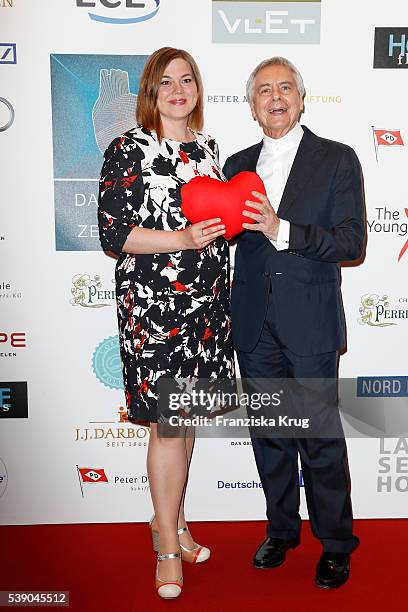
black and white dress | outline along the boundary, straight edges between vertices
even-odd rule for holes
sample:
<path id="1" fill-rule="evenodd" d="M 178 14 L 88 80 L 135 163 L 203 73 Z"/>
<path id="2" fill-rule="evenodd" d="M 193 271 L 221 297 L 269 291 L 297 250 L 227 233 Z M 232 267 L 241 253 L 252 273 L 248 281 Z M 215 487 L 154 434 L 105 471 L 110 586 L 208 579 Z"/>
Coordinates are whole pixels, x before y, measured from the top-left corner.
<path id="1" fill-rule="evenodd" d="M 234 377 L 234 367 L 229 310 L 229 254 L 227 242 L 222 236 L 202 250 L 188 250 L 161 254 L 133 255 L 122 252 L 122 248 L 131 229 L 136 226 L 153 229 L 176 231 L 183 229 L 190 224 L 181 212 L 181 187 L 193 177 L 204 175 L 223 180 L 219 164 L 217 145 L 213 139 L 199 132 L 194 132 L 195 141 L 183 143 L 163 138 L 160 144 L 154 132 L 138 126 L 112 142 L 106 152 L 101 174 L 98 216 L 102 248 L 120 255 L 116 267 L 116 288 L 120 345 L 127 405 L 130 418 L 157 422 L 157 382 L 161 377 L 186 379 L 190 378 L 229 379 Z"/>

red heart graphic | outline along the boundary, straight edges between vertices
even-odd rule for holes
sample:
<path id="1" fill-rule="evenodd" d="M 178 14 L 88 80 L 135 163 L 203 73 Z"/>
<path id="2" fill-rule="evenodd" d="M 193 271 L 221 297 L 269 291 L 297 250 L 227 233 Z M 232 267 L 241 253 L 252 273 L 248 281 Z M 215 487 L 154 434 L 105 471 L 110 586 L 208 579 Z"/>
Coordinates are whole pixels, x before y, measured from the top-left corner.
<path id="1" fill-rule="evenodd" d="M 220 218 L 226 229 L 224 237 L 228 240 L 243 231 L 242 222 L 255 223 L 253 219 L 242 215 L 246 200 L 257 201 L 251 191 L 255 191 L 266 194 L 265 188 L 262 179 L 254 172 L 245 171 L 237 174 L 230 181 L 225 182 L 206 176 L 196 176 L 182 187 L 181 192 L 182 201 L 181 208 L 184 215 L 192 223 L 214 218 Z M 246 209 L 255 212 L 253 208 Z"/>

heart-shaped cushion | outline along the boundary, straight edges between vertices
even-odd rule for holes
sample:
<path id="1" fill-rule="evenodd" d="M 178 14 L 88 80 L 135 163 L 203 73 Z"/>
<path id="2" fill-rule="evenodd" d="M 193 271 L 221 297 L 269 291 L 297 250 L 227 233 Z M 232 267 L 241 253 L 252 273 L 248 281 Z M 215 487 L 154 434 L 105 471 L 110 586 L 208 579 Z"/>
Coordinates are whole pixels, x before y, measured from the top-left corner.
<path id="1" fill-rule="evenodd" d="M 220 218 L 226 229 L 224 237 L 229 240 L 243 231 L 242 223 L 254 223 L 254 220 L 242 214 L 246 200 L 258 201 L 252 194 L 252 190 L 266 194 L 265 188 L 262 180 L 255 172 L 243 171 L 234 176 L 230 181 L 225 182 L 206 176 L 196 176 L 182 187 L 181 192 L 182 201 L 181 205 L 182 211 L 186 218 L 193 223 L 215 218 Z M 246 210 L 257 212 L 252 207 Z"/>

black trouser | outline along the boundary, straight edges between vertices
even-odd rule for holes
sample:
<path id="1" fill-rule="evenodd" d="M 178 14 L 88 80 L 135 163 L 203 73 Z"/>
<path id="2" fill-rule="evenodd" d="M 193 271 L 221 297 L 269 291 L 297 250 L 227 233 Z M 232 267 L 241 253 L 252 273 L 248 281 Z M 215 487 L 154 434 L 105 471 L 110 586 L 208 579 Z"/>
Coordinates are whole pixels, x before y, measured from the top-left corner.
<path id="1" fill-rule="evenodd" d="M 299 513 L 300 498 L 298 468 L 298 453 L 300 458 L 311 527 L 314 534 L 322 543 L 324 552 L 351 552 L 358 546 L 359 540 L 352 533 L 352 510 L 350 494 L 350 477 L 348 465 L 346 444 L 344 438 L 296 438 L 256 437 L 251 433 L 254 455 L 266 498 L 268 523 L 267 536 L 288 539 L 296 539 L 300 537 L 301 519 Z M 238 352 L 238 359 L 242 378 L 337 378 L 337 352 L 304 357 L 296 355 L 281 344 L 274 322 L 272 294 L 270 294 L 267 316 L 260 339 L 252 352 Z"/>

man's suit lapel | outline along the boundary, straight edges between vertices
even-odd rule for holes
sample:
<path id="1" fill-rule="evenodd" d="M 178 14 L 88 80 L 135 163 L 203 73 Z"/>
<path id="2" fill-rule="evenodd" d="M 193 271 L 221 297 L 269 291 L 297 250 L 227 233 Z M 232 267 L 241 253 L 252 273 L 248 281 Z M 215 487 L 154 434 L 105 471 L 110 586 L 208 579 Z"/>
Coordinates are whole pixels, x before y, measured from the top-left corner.
<path id="1" fill-rule="evenodd" d="M 256 172 L 256 168 L 257 164 L 262 148 L 263 144 L 263 139 L 260 142 L 254 145 L 249 149 L 245 153 L 245 158 L 242 160 L 245 170 L 250 171 Z"/>
<path id="2" fill-rule="evenodd" d="M 304 134 L 298 148 L 281 200 L 277 213 L 279 217 L 284 218 L 292 204 L 307 184 L 313 174 L 319 166 L 325 154 L 325 149 L 322 144 L 321 139 L 315 135 L 307 127 L 303 126 Z"/>

